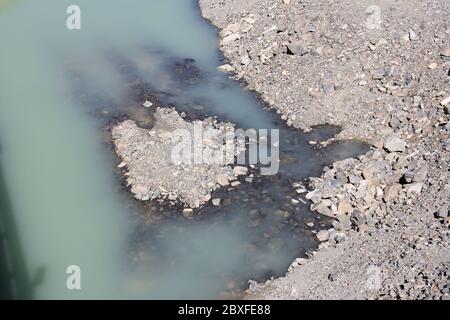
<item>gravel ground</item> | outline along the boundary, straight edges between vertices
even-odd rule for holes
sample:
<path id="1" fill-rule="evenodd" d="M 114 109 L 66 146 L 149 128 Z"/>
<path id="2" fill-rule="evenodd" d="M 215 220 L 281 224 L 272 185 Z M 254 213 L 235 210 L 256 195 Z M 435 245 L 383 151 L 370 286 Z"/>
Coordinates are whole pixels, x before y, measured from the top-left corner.
<path id="1" fill-rule="evenodd" d="M 173 109 L 157 108 L 154 113 L 155 125 L 150 130 L 139 127 L 133 120 L 127 120 L 112 127 L 112 136 L 117 154 L 122 161 L 119 166 L 124 172 L 130 190 L 138 200 L 146 201 L 155 199 L 166 200 L 170 205 L 181 204 L 187 208 L 182 212 L 185 216 L 193 213 L 192 208 L 197 208 L 211 200 L 211 192 L 223 186 L 227 186 L 239 176 L 247 174 L 247 168 L 238 166 L 231 167 L 225 158 L 220 162 L 207 161 L 206 155 L 219 152 L 225 155 L 227 146 L 221 138 L 224 132 L 229 129 L 233 130 L 233 125 L 229 123 L 219 123 L 216 119 L 208 118 L 202 121 L 188 122 Z M 195 164 L 195 138 L 200 148 L 200 152 L 203 156 L 202 163 Z M 202 140 L 196 138 L 194 131 L 196 125 L 203 134 Z M 188 135 L 189 140 L 183 140 L 179 130 L 185 130 Z M 177 154 L 182 161 L 176 161 L 173 156 L 174 150 L 178 150 Z M 233 146 L 234 155 L 238 153 L 238 148 Z M 183 148 L 188 152 L 183 160 Z"/>
<path id="2" fill-rule="evenodd" d="M 372 144 L 372 150 L 357 159 L 345 160 L 326 168 L 321 178 L 312 178 L 305 199 L 310 201 L 312 210 L 335 219 L 332 229 L 319 231 L 320 248 L 309 259 L 297 258 L 285 277 L 269 281 L 265 284 L 252 284 L 247 298 L 315 299 L 448 299 L 450 288 L 449 216 L 450 204 L 450 23 L 450 2 L 446 0 L 427 1 L 409 0 L 350 1 L 346 0 L 259 0 L 199 0 L 203 15 L 220 29 L 220 47 L 228 61 L 221 69 L 244 81 L 248 87 L 261 93 L 263 99 L 291 126 L 305 130 L 314 125 L 328 123 L 343 127 L 337 138 L 359 138 Z"/>

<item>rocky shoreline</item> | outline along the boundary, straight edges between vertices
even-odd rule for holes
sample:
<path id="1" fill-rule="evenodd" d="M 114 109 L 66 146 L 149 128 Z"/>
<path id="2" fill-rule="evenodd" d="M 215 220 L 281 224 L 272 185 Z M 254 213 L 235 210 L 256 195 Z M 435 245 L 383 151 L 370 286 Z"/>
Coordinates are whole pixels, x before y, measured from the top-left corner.
<path id="1" fill-rule="evenodd" d="M 338 162 L 325 169 L 322 177 L 310 179 L 310 191 L 304 193 L 305 200 L 310 200 L 312 210 L 335 219 L 332 229 L 319 231 L 316 236 L 321 242 L 319 249 L 308 259 L 296 259 L 285 277 L 271 280 L 264 284 L 252 284 L 247 298 L 309 299 L 448 299 L 450 290 L 449 212 L 450 208 L 450 26 L 448 19 L 450 4 L 446 1 L 383 1 L 374 9 L 368 1 L 327 0 L 323 1 L 302 0 L 254 1 L 232 0 L 226 2 L 215 0 L 199 0 L 203 16 L 220 29 L 220 47 L 229 62 L 220 68 L 248 84 L 249 88 L 261 93 L 262 98 L 291 126 L 305 130 L 314 125 L 329 123 L 343 127 L 337 138 L 360 138 L 372 144 L 371 150 L 363 156 Z M 378 7 L 380 17 L 372 16 Z M 300 183 L 293 185 L 303 193 Z"/>

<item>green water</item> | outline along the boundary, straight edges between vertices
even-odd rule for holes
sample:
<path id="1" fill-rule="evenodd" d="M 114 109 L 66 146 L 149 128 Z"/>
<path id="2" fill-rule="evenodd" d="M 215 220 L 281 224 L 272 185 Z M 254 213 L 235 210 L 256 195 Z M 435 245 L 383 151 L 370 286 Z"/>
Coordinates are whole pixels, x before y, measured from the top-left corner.
<path id="1" fill-rule="evenodd" d="M 127 212 L 114 188 L 112 173 L 113 163 L 101 148 L 96 125 L 70 97 L 68 84 L 65 78 L 65 64 L 73 60 L 86 64 L 85 72 L 100 85 L 114 92 L 121 89 L 118 77 L 102 60 L 102 50 L 124 50 L 130 54 L 136 53 L 140 44 L 149 43 L 175 52 L 181 45 L 186 55 L 198 57 L 200 61 L 207 61 L 204 48 L 215 45 L 208 33 L 198 26 L 194 38 L 189 27 L 180 29 L 180 25 L 198 25 L 197 18 L 190 9 L 191 3 L 184 1 L 76 1 L 81 8 L 82 29 L 69 31 L 66 27 L 66 9 L 73 1 L 44 1 L 23 1 L 0 12 L 0 134 L 3 151 L 2 163 L 16 221 L 30 273 L 44 266 L 44 280 L 35 290 L 35 298 L 113 298 L 121 296 L 121 259 L 124 249 L 124 229 L 127 225 Z M 82 290 L 66 290 L 66 267 L 74 264 L 80 266 L 82 271 Z"/>

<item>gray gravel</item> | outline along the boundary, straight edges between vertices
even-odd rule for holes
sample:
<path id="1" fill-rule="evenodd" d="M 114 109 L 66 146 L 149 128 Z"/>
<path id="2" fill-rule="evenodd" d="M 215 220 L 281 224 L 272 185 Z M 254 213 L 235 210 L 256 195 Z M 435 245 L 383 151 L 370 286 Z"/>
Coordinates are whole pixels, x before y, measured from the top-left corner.
<path id="1" fill-rule="evenodd" d="M 209 163 L 205 161 L 199 164 L 194 164 L 193 153 L 189 163 L 185 162 L 179 163 L 174 162 L 172 155 L 174 148 L 180 145 L 181 138 L 175 134 L 176 130 L 183 129 L 190 133 L 190 137 L 194 139 L 193 133 L 195 124 L 200 125 L 205 133 L 211 130 L 217 133 L 218 137 L 227 128 L 234 128 L 231 123 L 220 123 L 213 118 L 192 122 L 187 121 L 173 109 L 159 108 L 154 113 L 155 124 L 151 130 L 140 128 L 134 121 L 128 120 L 118 124 L 111 130 L 117 154 L 123 162 L 118 165 L 123 170 L 131 191 L 137 199 L 145 201 L 154 199 L 163 200 L 172 205 L 180 203 L 186 207 L 197 208 L 211 200 L 211 192 L 223 186 L 227 186 L 240 175 L 246 175 L 246 167 L 237 167 L 233 168 L 225 162 L 221 163 Z M 225 152 L 225 145 L 222 140 L 207 139 L 205 134 L 200 148 L 203 153 L 206 149 Z M 193 210 L 185 210 L 183 214 L 190 214 Z"/>
<path id="2" fill-rule="evenodd" d="M 314 125 L 327 123 L 342 126 L 342 131 L 337 138 L 359 138 L 372 144 L 372 150 L 357 159 L 344 160 L 325 169 L 321 177 L 311 179 L 309 191 L 304 199 L 310 201 L 312 210 L 335 219 L 332 229 L 316 234 L 321 242 L 319 250 L 306 259 L 298 258 L 285 276 L 257 286 L 254 282 L 247 298 L 315 299 L 449 299 L 450 274 L 449 230 L 450 186 L 450 118 L 448 110 L 450 98 L 450 2 L 446 0 L 380 0 L 374 9 L 372 1 L 330 0 L 258 0 L 199 0 L 203 15 L 220 29 L 220 49 L 228 60 L 226 72 L 235 71 L 233 77 L 246 82 L 249 88 L 258 91 L 266 102 L 291 126 L 305 130 Z M 381 20 L 376 19 L 379 10 Z"/>

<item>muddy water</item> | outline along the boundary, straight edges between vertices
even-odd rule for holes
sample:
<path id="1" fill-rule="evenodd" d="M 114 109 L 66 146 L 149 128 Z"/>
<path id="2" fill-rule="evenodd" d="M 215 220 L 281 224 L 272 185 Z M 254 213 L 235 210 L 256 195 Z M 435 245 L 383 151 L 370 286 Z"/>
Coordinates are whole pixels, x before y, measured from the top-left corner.
<path id="1" fill-rule="evenodd" d="M 178 0 L 144 1 L 76 1 L 81 8 L 82 30 L 70 31 L 65 28 L 66 10 L 71 1 L 18 1 L 0 11 L 0 33 L 2 41 L 0 55 L 0 118 L 1 162 L 10 205 L 1 207 L 2 227 L 6 217 L 13 217 L 15 227 L 6 229 L 6 246 L 19 238 L 21 247 L 9 245 L 9 259 L 27 270 L 15 274 L 21 285 L 26 279 L 34 298 L 213 298 L 238 296 L 249 279 L 262 280 L 283 274 L 293 259 L 316 247 L 312 230 L 328 223 L 308 210 L 309 204 L 292 204 L 291 199 L 297 197 L 291 183 L 321 173 L 322 167 L 334 160 L 364 152 L 366 145 L 354 142 L 337 143 L 326 149 L 312 148 L 307 141 L 324 139 L 335 134 L 335 128 L 325 127 L 306 134 L 288 128 L 252 94 L 216 70 L 223 60 L 217 49 L 217 33 L 201 17 L 195 1 Z M 255 177 L 252 182 L 244 182 L 234 190 L 220 190 L 213 195 L 224 200 L 220 207 L 205 206 L 191 220 L 180 216 L 181 208 L 171 208 L 159 203 L 139 203 L 131 199 L 116 168 L 117 160 L 112 152 L 107 128 L 126 117 L 136 120 L 141 126 L 150 128 L 153 124 L 152 110 L 140 106 L 146 98 L 161 106 L 173 106 L 194 119 L 209 115 L 234 122 L 243 128 L 280 128 L 281 167 L 278 175 L 270 177 Z M 66 289 L 66 268 L 70 265 L 80 265 L 82 290 Z M 315 228 L 306 227 L 307 222 L 314 222 Z"/>

